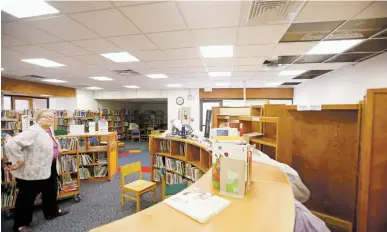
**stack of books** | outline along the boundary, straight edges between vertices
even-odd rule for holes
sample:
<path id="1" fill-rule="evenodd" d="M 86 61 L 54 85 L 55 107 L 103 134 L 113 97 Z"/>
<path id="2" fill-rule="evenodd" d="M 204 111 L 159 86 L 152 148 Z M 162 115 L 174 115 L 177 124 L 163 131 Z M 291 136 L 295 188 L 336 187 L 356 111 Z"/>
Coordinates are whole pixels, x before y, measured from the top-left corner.
<path id="1" fill-rule="evenodd" d="M 78 186 L 77 181 L 74 181 L 71 176 L 70 174 L 65 174 L 67 175 L 63 175 L 63 183 L 58 182 L 61 184 L 61 191 L 65 192 L 69 192 L 78 190 Z"/>
<path id="2" fill-rule="evenodd" d="M 193 181 L 195 181 L 199 179 L 203 174 L 203 172 L 199 170 L 199 169 L 195 167 L 190 164 L 186 163 L 185 166 L 185 177 Z"/>
<path id="3" fill-rule="evenodd" d="M 89 110 L 75 110 L 73 116 L 76 117 L 90 117 L 92 116 L 92 112 Z"/>
<path id="4" fill-rule="evenodd" d="M 57 110 L 56 112 L 56 116 L 59 117 L 67 117 L 67 111 L 65 110 Z"/>
<path id="5" fill-rule="evenodd" d="M 3 124 L 2 128 L 12 130 L 17 130 L 17 122 L 13 122 L 7 121 L 5 122 L 3 121 L 4 124 Z"/>
<path id="6" fill-rule="evenodd" d="M 155 159 L 156 157 L 155 167 L 158 168 L 165 168 L 163 160 L 163 156 L 157 156 L 156 154 Z"/>
<path id="7" fill-rule="evenodd" d="M 97 163 L 100 164 L 107 164 L 108 162 L 107 157 L 107 153 L 105 152 L 100 152 L 98 153 L 97 154 Z"/>
<path id="8" fill-rule="evenodd" d="M 79 176 L 80 174 L 80 179 L 89 179 L 91 176 L 90 172 L 87 168 L 83 167 L 80 167 L 80 171 Z"/>
<path id="9" fill-rule="evenodd" d="M 161 180 L 161 176 L 158 169 L 153 169 L 153 181 L 160 182 Z"/>
<path id="10" fill-rule="evenodd" d="M 160 150 L 163 152 L 169 152 L 170 150 L 170 140 L 161 140 L 160 143 Z"/>
<path id="11" fill-rule="evenodd" d="M 17 119 L 18 117 L 18 115 L 16 111 L 10 110 L 2 110 L 1 113 L 1 118 L 6 119 L 4 118 L 9 119 Z"/>
<path id="12" fill-rule="evenodd" d="M 94 170 L 94 177 L 100 178 L 101 177 L 106 177 L 107 175 L 108 169 L 106 165 L 102 166 L 96 166 Z"/>
<path id="13" fill-rule="evenodd" d="M 176 161 L 175 159 L 167 158 L 166 156 L 165 161 L 165 169 L 171 171 L 176 171 Z"/>
<path id="14" fill-rule="evenodd" d="M 177 174 L 178 173 L 165 172 L 165 181 L 167 185 L 178 184 L 184 184 L 186 183 L 183 177 L 182 176 Z"/>

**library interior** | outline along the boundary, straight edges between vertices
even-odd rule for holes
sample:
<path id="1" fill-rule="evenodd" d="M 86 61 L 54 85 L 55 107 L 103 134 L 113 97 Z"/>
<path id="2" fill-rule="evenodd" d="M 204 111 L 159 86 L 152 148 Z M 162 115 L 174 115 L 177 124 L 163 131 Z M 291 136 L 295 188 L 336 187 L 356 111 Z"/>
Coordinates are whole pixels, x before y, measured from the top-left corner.
<path id="1" fill-rule="evenodd" d="M 107 1 L 9 0 L 1 3 L 1 230 L 25 232 L 119 232 L 123 231 L 254 232 L 387 232 L 387 226 L 387 1 L 359 0 L 278 0 L 229 0 Z"/>

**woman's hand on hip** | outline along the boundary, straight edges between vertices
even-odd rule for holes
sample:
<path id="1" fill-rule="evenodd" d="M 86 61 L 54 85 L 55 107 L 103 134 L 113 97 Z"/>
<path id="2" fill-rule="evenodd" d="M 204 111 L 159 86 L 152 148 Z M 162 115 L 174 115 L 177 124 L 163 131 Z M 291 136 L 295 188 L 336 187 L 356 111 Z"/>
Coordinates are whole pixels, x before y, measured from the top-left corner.
<path id="1" fill-rule="evenodd" d="M 24 165 L 24 161 L 18 161 L 16 164 L 7 166 L 5 169 L 11 171 L 17 170 L 18 169 L 22 166 Z"/>

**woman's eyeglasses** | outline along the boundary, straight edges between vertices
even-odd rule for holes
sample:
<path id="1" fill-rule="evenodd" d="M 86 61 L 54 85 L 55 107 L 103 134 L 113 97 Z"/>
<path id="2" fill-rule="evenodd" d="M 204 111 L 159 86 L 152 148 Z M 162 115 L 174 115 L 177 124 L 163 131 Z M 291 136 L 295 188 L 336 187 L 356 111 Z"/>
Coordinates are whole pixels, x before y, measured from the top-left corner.
<path id="1" fill-rule="evenodd" d="M 40 118 L 53 119 L 54 119 L 54 116 L 43 116 Z"/>

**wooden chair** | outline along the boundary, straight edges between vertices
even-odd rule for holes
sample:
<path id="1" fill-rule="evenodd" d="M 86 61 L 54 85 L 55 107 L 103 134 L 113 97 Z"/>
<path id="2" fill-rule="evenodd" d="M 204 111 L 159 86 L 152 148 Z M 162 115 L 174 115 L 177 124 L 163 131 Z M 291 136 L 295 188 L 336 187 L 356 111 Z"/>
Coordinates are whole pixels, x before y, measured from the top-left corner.
<path id="1" fill-rule="evenodd" d="M 141 137 L 140 130 L 136 129 L 134 130 L 132 130 L 131 142 L 132 141 L 134 140 L 132 139 L 138 139 L 139 143 L 141 139 Z"/>
<path id="2" fill-rule="evenodd" d="M 331 228 L 331 227 L 347 232 L 351 232 L 353 231 L 353 227 L 352 223 L 341 219 L 324 214 L 315 211 L 311 211 L 314 215 L 318 217 L 325 222 L 327 226 Z"/>
<path id="3" fill-rule="evenodd" d="M 157 170 L 159 171 L 161 182 L 161 199 L 163 200 L 169 197 L 178 193 L 186 188 L 188 186 L 185 184 L 176 184 L 166 185 L 165 179 L 165 175 L 162 173 L 164 173 L 162 169 Z"/>
<path id="4" fill-rule="evenodd" d="M 118 149 L 122 148 L 123 146 L 125 151 L 126 149 L 126 144 L 123 142 L 117 141 Z"/>
<path id="5" fill-rule="evenodd" d="M 120 167 L 121 177 L 122 199 L 121 203 L 123 207 L 125 203 L 125 198 L 131 199 L 136 201 L 136 206 L 137 212 L 140 211 L 140 199 L 141 195 L 147 192 L 153 191 L 154 195 L 153 197 L 155 202 L 156 200 L 156 183 L 142 179 L 141 162 L 137 162 L 133 163 L 123 166 Z M 125 176 L 126 176 L 134 173 L 138 173 L 138 180 L 136 180 L 128 184 L 125 184 Z M 125 192 L 133 193 L 137 197 L 133 197 L 125 194 Z"/>

